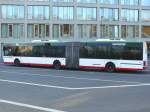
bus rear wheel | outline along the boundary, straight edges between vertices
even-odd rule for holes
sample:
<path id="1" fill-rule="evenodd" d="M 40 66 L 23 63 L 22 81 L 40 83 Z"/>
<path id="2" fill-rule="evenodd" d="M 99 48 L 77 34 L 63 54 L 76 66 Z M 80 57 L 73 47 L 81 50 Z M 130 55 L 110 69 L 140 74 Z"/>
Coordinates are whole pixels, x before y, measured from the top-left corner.
<path id="1" fill-rule="evenodd" d="M 110 72 L 114 72 L 116 69 L 115 65 L 112 63 L 107 63 L 105 67 L 105 71 Z"/>
<path id="2" fill-rule="evenodd" d="M 56 60 L 55 62 L 54 60 L 53 67 L 53 68 L 57 70 L 61 69 L 61 65 L 60 61 Z"/>
<path id="3" fill-rule="evenodd" d="M 20 66 L 20 60 L 19 59 L 15 59 L 14 62 L 15 66 Z"/>

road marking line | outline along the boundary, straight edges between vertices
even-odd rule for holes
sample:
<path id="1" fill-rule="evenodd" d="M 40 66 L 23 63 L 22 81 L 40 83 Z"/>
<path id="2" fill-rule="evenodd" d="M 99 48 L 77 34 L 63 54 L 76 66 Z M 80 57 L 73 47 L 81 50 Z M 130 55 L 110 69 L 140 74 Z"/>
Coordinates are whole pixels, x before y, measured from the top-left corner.
<path id="1" fill-rule="evenodd" d="M 150 86 L 150 83 L 144 83 L 132 85 L 123 85 L 109 86 L 104 86 L 90 87 L 85 87 L 75 88 L 67 87 L 59 86 L 47 85 L 34 83 L 22 82 L 17 81 L 7 80 L 0 79 L 0 82 L 5 82 L 19 84 L 25 85 L 36 86 L 40 87 L 53 88 L 59 89 L 70 90 L 84 90 L 99 89 L 103 89 L 116 88 L 120 88 L 135 87 Z"/>
<path id="2" fill-rule="evenodd" d="M 24 75 L 33 76 L 38 76 L 47 77 L 60 78 L 72 79 L 83 80 L 93 81 L 97 81 L 110 82 L 123 83 L 129 83 L 138 84 L 142 82 L 133 82 L 125 81 L 111 80 L 97 79 L 92 79 L 94 78 L 88 79 L 90 78 L 84 78 L 72 77 L 58 76 L 47 75 L 35 74 L 24 73 L 16 72 L 2 71 L 0 71 L 1 72 L 8 73 L 16 73 Z M 4 75 L 2 74 L 0 74 L 0 75 Z M 16 75 L 17 74 L 15 74 L 15 75 Z"/>
<path id="3" fill-rule="evenodd" d="M 25 85 L 35 86 L 42 87 L 53 88 L 62 89 L 73 90 L 75 88 L 66 87 L 58 86 L 48 85 L 35 83 L 21 82 L 19 81 L 7 80 L 0 79 L 0 82 L 4 82 L 13 83 Z"/>
<path id="4" fill-rule="evenodd" d="M 10 104 L 13 105 L 22 107 L 34 109 L 43 111 L 48 112 L 66 112 L 64 111 L 59 110 L 48 108 L 46 108 L 38 106 L 28 104 L 22 103 L 11 101 L 0 99 L 0 103 Z"/>

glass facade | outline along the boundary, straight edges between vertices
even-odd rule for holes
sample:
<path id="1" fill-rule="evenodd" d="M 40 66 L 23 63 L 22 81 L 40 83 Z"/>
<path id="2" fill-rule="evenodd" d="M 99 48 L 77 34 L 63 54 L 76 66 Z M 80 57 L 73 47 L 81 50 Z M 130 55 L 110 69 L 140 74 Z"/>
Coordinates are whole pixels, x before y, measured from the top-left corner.
<path id="1" fill-rule="evenodd" d="M 99 15 L 100 15 L 100 19 L 106 21 L 118 21 L 119 19 L 119 10 L 118 9 L 104 8 L 100 8 Z"/>
<path id="2" fill-rule="evenodd" d="M 134 38 L 139 37 L 139 27 L 137 26 L 133 26 L 129 25 L 131 26 L 126 25 L 122 25 L 121 28 L 121 37 L 124 38 Z"/>
<path id="3" fill-rule="evenodd" d="M 78 26 L 77 24 L 78 34 L 77 32 L 78 38 L 94 38 L 98 35 L 95 33 L 97 33 L 97 29 L 96 25 L 87 25 L 79 24 Z"/>
<path id="4" fill-rule="evenodd" d="M 150 36 L 150 26 L 147 26 L 143 25 L 142 28 L 142 37 L 149 38 Z"/>
<path id="5" fill-rule="evenodd" d="M 0 21 L 1 20 L 0 24 L 1 38 L 12 38 L 19 39 L 23 38 L 30 39 L 38 38 L 42 39 L 57 39 L 83 39 L 112 38 L 133 38 L 148 37 L 149 33 L 150 19 L 150 0 L 15 0 L 11 5 L 10 0 L 4 0 L 0 0 Z M 5 1 L 5 5 L 2 1 Z"/>
<path id="6" fill-rule="evenodd" d="M 14 5 L 2 5 L 1 7 L 2 19 L 24 19 L 24 6 Z"/>
<path id="7" fill-rule="evenodd" d="M 95 20 L 94 21 L 97 19 L 96 12 L 96 8 L 88 8 L 78 7 L 77 10 L 77 20 L 93 20 L 91 21 Z"/>
<path id="8" fill-rule="evenodd" d="M 118 4 L 119 2 L 119 0 L 100 0 L 98 1 L 102 4 Z"/>
<path id="9" fill-rule="evenodd" d="M 122 0 L 120 1 L 122 5 L 139 5 L 139 0 Z"/>
<path id="10" fill-rule="evenodd" d="M 73 37 L 74 33 L 74 25 L 70 24 L 59 24 L 61 25 L 57 24 L 54 24 L 53 27 L 52 31 L 53 33 L 53 38 L 63 38 L 61 37 L 66 38 Z"/>
<path id="11" fill-rule="evenodd" d="M 150 10 L 142 10 L 142 21 L 146 22 L 150 22 Z"/>
<path id="12" fill-rule="evenodd" d="M 42 38 L 49 37 L 49 25 L 45 24 L 28 24 L 27 27 L 27 37 L 30 38 Z"/>
<path id="13" fill-rule="evenodd" d="M 28 19 L 34 19 L 47 20 L 49 19 L 49 15 L 50 11 L 49 10 L 49 6 L 28 6 Z"/>
<path id="14" fill-rule="evenodd" d="M 51 0 L 27 0 L 29 1 L 38 2 L 49 1 Z M 23 1 L 24 0 L 22 0 L 22 1 Z"/>
<path id="15" fill-rule="evenodd" d="M 119 36 L 119 26 L 117 25 L 108 25 L 104 24 L 106 25 L 100 25 L 101 38 L 118 38 Z"/>
<path id="16" fill-rule="evenodd" d="M 139 20 L 139 14 L 138 10 L 132 10 L 126 9 L 122 9 L 121 12 L 121 20 L 123 21 L 136 22 Z"/>
<path id="17" fill-rule="evenodd" d="M 96 0 L 77 0 L 77 2 L 82 3 L 96 3 L 98 1 Z"/>
<path id="18" fill-rule="evenodd" d="M 150 6 L 150 0 L 140 0 L 142 1 L 142 5 L 145 6 Z"/>
<path id="19" fill-rule="evenodd" d="M 73 11 L 73 7 L 53 7 L 53 20 L 73 20 L 73 16 L 74 12 Z"/>
<path id="20" fill-rule="evenodd" d="M 20 38 L 24 37 L 23 33 L 24 35 L 24 25 L 22 24 L 2 24 L 1 27 L 1 37 L 4 38 L 10 38 L 8 37 L 13 38 L 11 37 L 16 38 Z"/>
<path id="21" fill-rule="evenodd" d="M 73 2 L 73 0 L 53 0 L 53 2 Z"/>

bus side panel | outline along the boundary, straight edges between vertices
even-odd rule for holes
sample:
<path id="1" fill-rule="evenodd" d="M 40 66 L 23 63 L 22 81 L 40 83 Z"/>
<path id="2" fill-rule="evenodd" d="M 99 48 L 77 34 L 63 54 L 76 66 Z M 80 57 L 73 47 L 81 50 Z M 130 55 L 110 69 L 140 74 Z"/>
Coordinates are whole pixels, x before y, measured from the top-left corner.
<path id="1" fill-rule="evenodd" d="M 118 68 L 120 67 L 120 64 L 118 60 L 106 59 L 87 59 L 81 58 L 80 61 L 80 68 L 90 68 L 101 69 L 105 69 L 106 64 L 110 62 L 114 63 L 115 67 Z"/>
<path id="2" fill-rule="evenodd" d="M 54 61 L 57 60 L 59 60 L 62 66 L 65 66 L 66 65 L 66 61 L 65 58 L 53 58 L 39 57 L 16 57 L 12 56 L 14 57 L 10 56 L 3 56 L 4 63 L 7 64 L 14 64 L 14 60 L 17 59 L 19 59 L 21 64 L 28 65 L 44 66 L 52 66 Z"/>
<path id="3" fill-rule="evenodd" d="M 80 68 L 91 68 L 100 69 L 104 69 L 107 63 L 110 62 L 114 63 L 117 70 L 143 70 L 143 61 L 129 60 L 115 60 L 107 59 L 109 60 L 105 59 L 86 59 L 82 58 L 79 60 Z"/>
<path id="4" fill-rule="evenodd" d="M 105 66 L 104 60 L 98 59 L 90 59 L 80 58 L 79 60 L 79 64 L 80 68 L 100 68 L 98 69 L 104 68 L 104 64 Z"/>
<path id="5" fill-rule="evenodd" d="M 31 64 L 35 65 L 36 65 L 36 64 L 40 66 L 40 65 L 43 66 L 41 65 L 45 66 L 43 65 L 48 66 L 52 66 L 54 61 L 57 60 L 59 60 L 62 66 L 65 66 L 66 64 L 65 58 L 54 58 L 40 57 L 22 57 L 21 62 L 23 64 L 28 64 L 33 65 Z"/>
<path id="6" fill-rule="evenodd" d="M 3 62 L 6 64 L 13 64 L 14 63 L 14 59 L 18 58 L 19 60 L 20 58 L 21 57 L 8 56 L 3 56 Z"/>
<path id="7" fill-rule="evenodd" d="M 118 63 L 121 64 L 117 67 L 115 67 L 119 70 L 143 70 L 143 61 L 131 60 L 118 60 Z"/>

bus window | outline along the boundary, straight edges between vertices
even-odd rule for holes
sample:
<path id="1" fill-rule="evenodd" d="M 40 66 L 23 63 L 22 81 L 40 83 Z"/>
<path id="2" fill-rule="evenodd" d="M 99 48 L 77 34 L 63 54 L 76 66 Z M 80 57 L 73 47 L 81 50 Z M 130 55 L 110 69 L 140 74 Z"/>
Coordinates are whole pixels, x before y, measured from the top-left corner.
<path id="1" fill-rule="evenodd" d="M 123 55 L 122 57 L 123 54 L 124 46 L 120 45 L 112 45 L 111 50 L 111 54 L 110 52 L 111 58 L 112 59 L 123 59 Z"/>
<path id="2" fill-rule="evenodd" d="M 12 52 L 11 54 L 12 50 L 12 47 L 9 46 L 7 47 L 4 46 L 4 48 L 3 46 L 4 56 L 12 56 Z"/>
<path id="3" fill-rule="evenodd" d="M 127 44 L 124 48 L 123 52 L 124 50 L 123 55 L 123 59 L 128 60 L 142 60 L 143 58 L 143 51 L 142 47 L 143 49 L 142 44 Z"/>
<path id="4" fill-rule="evenodd" d="M 110 55 L 109 51 L 110 47 L 105 45 L 101 45 L 103 46 L 97 46 L 95 50 L 96 58 L 99 59 L 109 59 L 110 57 L 109 53 Z"/>

